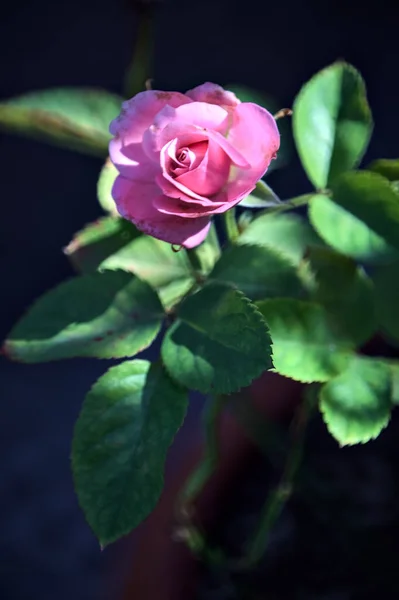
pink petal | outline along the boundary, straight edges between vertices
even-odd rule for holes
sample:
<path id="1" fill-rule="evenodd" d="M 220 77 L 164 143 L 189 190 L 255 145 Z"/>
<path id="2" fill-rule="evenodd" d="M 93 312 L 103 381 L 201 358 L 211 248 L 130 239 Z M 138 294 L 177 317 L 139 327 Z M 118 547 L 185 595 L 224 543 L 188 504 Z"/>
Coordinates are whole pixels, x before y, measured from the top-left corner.
<path id="1" fill-rule="evenodd" d="M 197 102 L 191 102 L 190 104 L 182 105 L 175 109 L 169 106 L 167 106 L 157 114 L 151 126 L 145 133 L 143 137 L 143 146 L 145 151 L 150 158 L 155 161 L 157 160 L 157 154 L 163 147 L 167 143 L 173 139 L 178 138 L 181 146 L 186 145 L 207 139 L 207 132 L 210 131 L 221 134 L 227 133 L 231 118 L 228 112 L 219 106 Z M 179 139 L 184 135 L 185 141 Z"/>
<path id="2" fill-rule="evenodd" d="M 236 150 L 247 160 L 251 167 L 255 167 L 261 172 L 261 176 L 265 173 L 271 161 L 275 156 L 280 145 L 280 136 L 275 119 L 267 110 L 253 103 L 241 103 L 233 112 L 233 121 L 228 133 L 227 139 Z"/>
<path id="3" fill-rule="evenodd" d="M 177 122 L 171 122 L 162 129 L 159 129 L 154 126 L 149 129 L 144 133 L 142 146 L 146 154 L 150 159 L 159 164 L 160 152 L 165 145 L 176 139 L 176 145 L 183 146 L 188 146 L 192 144 L 208 140 L 208 132 L 195 126 Z"/>
<path id="4" fill-rule="evenodd" d="M 120 173 L 120 174 L 129 179 L 141 181 L 149 181 L 154 180 L 155 176 L 160 170 L 160 166 L 150 160 L 143 150 L 141 144 L 131 144 L 124 147 L 121 137 L 116 137 L 109 143 L 109 152 L 111 160 Z"/>
<path id="5" fill-rule="evenodd" d="M 271 161 L 275 156 L 280 144 L 280 137 L 274 117 L 264 109 L 252 103 L 242 103 L 233 112 L 233 123 L 228 135 L 228 142 L 241 153 L 251 165 L 250 169 L 244 169 L 236 165 L 232 165 L 229 175 L 229 179 L 223 190 L 227 196 L 225 206 L 215 209 L 214 213 L 224 212 L 236 204 L 253 190 L 257 182 L 266 171 Z M 218 194 L 213 199 L 218 202 Z"/>
<path id="6" fill-rule="evenodd" d="M 208 149 L 208 141 L 197 142 L 188 147 L 184 146 L 182 147 L 179 140 L 175 139 L 165 146 L 167 153 L 165 157 L 165 168 L 169 174 L 177 176 L 187 172 L 190 169 L 194 169 L 200 164 Z M 185 150 L 186 155 L 182 163 L 180 159 L 179 155 L 183 150 Z"/>
<path id="7" fill-rule="evenodd" d="M 156 198 L 154 205 L 161 213 L 180 216 L 184 215 L 185 218 L 189 219 L 207 216 L 210 216 L 218 212 L 216 209 L 219 209 L 219 212 L 224 212 L 225 202 L 214 203 L 209 200 L 207 204 L 192 202 L 194 201 L 189 202 L 185 201 L 184 197 L 179 198 L 162 195 Z"/>
<path id="8" fill-rule="evenodd" d="M 179 146 L 188 146 L 202 141 L 211 140 L 215 141 L 224 151 L 230 158 L 233 163 L 243 168 L 250 168 L 250 164 L 238 150 L 219 132 L 210 130 L 205 130 L 199 127 L 175 121 L 168 124 L 162 130 L 158 130 L 151 128 L 144 133 L 143 140 L 143 148 L 146 154 L 155 162 L 159 162 L 159 153 L 166 144 L 177 138 Z"/>
<path id="9" fill-rule="evenodd" d="M 168 168 L 170 159 L 168 155 L 168 151 L 170 147 L 174 142 L 174 140 L 164 146 L 160 154 L 160 162 L 162 169 L 162 177 L 157 177 L 156 181 L 163 191 L 165 189 L 164 184 L 164 180 L 173 187 L 177 189 L 177 191 L 172 193 L 174 198 L 176 193 L 179 198 L 180 196 L 179 192 L 187 196 L 201 201 L 206 200 L 202 195 L 198 194 L 178 181 L 178 179 L 171 176 Z M 167 185 L 167 189 L 174 189 L 169 187 Z"/>
<path id="10" fill-rule="evenodd" d="M 212 196 L 221 190 L 227 181 L 231 164 L 231 160 L 218 144 L 217 142 L 210 140 L 206 154 L 200 164 L 195 168 L 177 177 L 174 181 L 183 185 L 192 191 L 206 197 Z"/>
<path id="11" fill-rule="evenodd" d="M 228 125 L 226 119 L 228 117 L 228 113 L 225 109 L 218 105 L 211 104 L 204 102 L 191 102 L 191 103 L 180 106 L 175 109 L 176 120 L 190 124 L 192 124 L 205 129 L 210 129 L 214 131 L 219 131 L 223 133 L 226 131 Z"/>
<path id="12" fill-rule="evenodd" d="M 222 136 L 219 132 L 209 131 L 207 133 L 209 139 L 217 143 L 220 147 L 230 158 L 233 163 L 243 169 L 247 169 L 250 168 L 250 163 L 246 159 L 229 141 L 229 140 Z"/>
<path id="13" fill-rule="evenodd" d="M 155 181 L 162 193 L 162 198 L 171 198 L 183 201 L 190 204 L 210 209 L 216 205 L 213 199 L 209 199 L 195 194 L 191 196 L 179 188 L 174 185 L 174 180 L 166 179 L 162 173 L 161 173 L 156 176 Z M 218 202 L 221 204 L 227 200 L 227 195 L 221 193 Z"/>
<path id="14" fill-rule="evenodd" d="M 183 94 L 176 92 L 166 92 L 151 90 L 138 93 L 134 97 L 127 101 L 123 102 L 120 115 L 111 122 L 109 129 L 111 134 L 115 136 L 118 135 L 125 137 L 126 143 L 136 143 L 141 142 L 144 131 L 153 124 L 155 116 L 159 112 L 167 105 L 173 107 L 177 107 L 183 104 L 191 103 L 191 99 Z"/>
<path id="15" fill-rule="evenodd" d="M 146 91 L 138 94 L 131 99 L 123 103 L 120 115 L 110 124 L 110 131 L 115 137 L 109 144 L 110 159 L 122 175 L 129 178 L 143 181 L 153 179 L 159 168 L 152 167 L 148 157 L 142 149 L 141 144 L 144 131 L 151 126 L 157 113 L 163 109 L 168 102 L 175 107 L 185 103 L 191 103 L 191 100 L 182 94 L 175 92 Z"/>
<path id="16" fill-rule="evenodd" d="M 190 219 L 179 216 L 160 213 L 154 206 L 154 200 L 161 195 L 156 185 L 152 183 L 145 184 L 131 181 L 119 175 L 113 185 L 112 194 L 119 212 L 123 217 L 133 222 L 143 232 L 161 240 L 188 248 L 196 247 L 206 238 L 210 225 L 210 218 L 206 216 L 195 219 Z"/>
<path id="17" fill-rule="evenodd" d="M 229 106 L 234 107 L 238 105 L 240 101 L 233 92 L 225 90 L 220 86 L 213 83 L 207 82 L 199 86 L 198 86 L 193 89 L 186 92 L 186 95 L 197 102 L 205 102 L 222 106 Z"/>

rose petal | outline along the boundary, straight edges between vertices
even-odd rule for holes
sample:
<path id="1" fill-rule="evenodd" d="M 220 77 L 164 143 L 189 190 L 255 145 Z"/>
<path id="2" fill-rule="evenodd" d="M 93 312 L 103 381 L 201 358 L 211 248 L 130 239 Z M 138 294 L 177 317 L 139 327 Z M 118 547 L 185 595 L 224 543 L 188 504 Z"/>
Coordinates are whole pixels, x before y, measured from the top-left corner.
<path id="1" fill-rule="evenodd" d="M 241 103 L 232 114 L 232 123 L 227 136 L 229 142 L 248 162 L 252 168 L 255 167 L 261 171 L 261 176 L 266 171 L 271 161 L 275 156 L 280 145 L 280 136 L 275 119 L 267 110 L 253 103 Z"/>
<path id="2" fill-rule="evenodd" d="M 215 133 L 223 134 L 227 133 L 231 120 L 227 111 L 219 106 L 197 102 L 191 102 L 190 104 L 182 105 L 175 109 L 167 106 L 156 115 L 151 126 L 143 136 L 143 147 L 147 155 L 154 161 L 158 160 L 158 154 L 165 144 L 178 137 L 181 145 L 189 145 L 197 141 L 201 141 L 206 138 L 206 134 L 209 130 Z M 181 141 L 180 138 L 183 134 L 186 137 L 186 141 Z M 187 139 L 190 134 L 192 134 L 191 138 Z"/>
<path id="3" fill-rule="evenodd" d="M 138 94 L 131 99 L 123 103 L 120 115 L 110 123 L 110 131 L 115 137 L 109 144 L 110 159 L 122 175 L 129 178 L 144 181 L 153 179 L 160 168 L 151 167 L 148 157 L 142 149 L 141 143 L 144 131 L 153 123 L 156 114 L 164 108 L 168 102 L 175 107 L 185 103 L 191 103 L 191 100 L 182 94 L 175 92 L 146 91 Z"/>
<path id="4" fill-rule="evenodd" d="M 197 102 L 205 102 L 222 106 L 229 106 L 234 107 L 238 105 L 240 101 L 233 92 L 225 90 L 220 86 L 211 82 L 207 82 L 186 92 L 186 95 Z"/>
<path id="5" fill-rule="evenodd" d="M 112 140 L 109 145 L 109 152 L 111 160 L 120 173 L 120 174 L 129 179 L 141 181 L 153 181 L 156 175 L 160 170 L 160 166 L 150 160 L 143 150 L 141 144 L 131 144 L 124 147 L 122 139 L 118 136 Z"/>
<path id="6" fill-rule="evenodd" d="M 123 102 L 121 112 L 119 116 L 110 123 L 109 130 L 112 135 L 119 135 L 126 136 L 126 143 L 136 143 L 141 142 L 144 131 L 153 124 L 155 116 L 159 112 L 167 105 L 171 107 L 175 107 L 192 102 L 192 100 L 183 94 L 176 92 L 167 92 L 152 90 L 137 93 L 131 100 Z"/>
<path id="7" fill-rule="evenodd" d="M 230 168 L 229 179 L 224 188 L 226 196 L 226 204 L 222 207 L 215 209 L 214 213 L 224 212 L 236 204 L 253 190 L 257 182 L 266 171 L 280 144 L 280 137 L 274 117 L 264 109 L 252 103 L 242 103 L 235 110 L 233 114 L 233 123 L 228 135 L 228 142 L 244 156 L 251 165 L 251 169 L 243 169 L 235 165 Z M 218 194 L 213 197 L 214 202 L 219 202 Z"/>
<path id="8" fill-rule="evenodd" d="M 162 213 L 170 215 L 183 216 L 188 219 L 209 216 L 218 212 L 224 212 L 225 202 L 214 203 L 209 200 L 207 204 L 196 202 L 187 202 L 184 197 L 179 198 L 177 197 L 170 197 L 163 195 L 156 198 L 153 205 Z"/>
<path id="9" fill-rule="evenodd" d="M 168 198 L 183 200 L 187 203 L 202 206 L 208 208 L 212 208 L 215 204 L 214 199 L 209 199 L 198 195 L 190 196 L 182 190 L 175 186 L 170 180 L 166 179 L 162 173 L 161 173 L 156 176 L 155 181 L 164 196 Z M 227 199 L 227 194 L 220 193 L 222 194 L 218 194 L 218 202 L 222 205 Z"/>
<path id="10" fill-rule="evenodd" d="M 199 127 L 215 131 L 226 132 L 228 124 L 226 120 L 228 116 L 228 112 L 223 108 L 221 106 L 204 102 L 191 102 L 191 103 L 179 106 L 175 109 L 175 120 L 195 125 Z"/>
<path id="11" fill-rule="evenodd" d="M 233 163 L 242 168 L 250 168 L 250 164 L 244 157 L 223 135 L 218 132 L 210 130 L 205 130 L 198 127 L 175 121 L 165 126 L 163 130 L 159 131 L 155 131 L 155 129 L 148 129 L 143 136 L 143 148 L 147 156 L 151 157 L 154 162 L 159 162 L 159 154 L 163 147 L 171 141 L 177 139 L 180 146 L 189 146 L 195 143 L 211 139 L 218 143 L 218 144 L 230 158 Z"/>
<path id="12" fill-rule="evenodd" d="M 160 153 L 163 147 L 170 142 L 176 139 L 180 146 L 188 146 L 192 144 L 208 140 L 208 132 L 195 126 L 173 121 L 162 130 L 158 130 L 154 128 L 149 129 L 144 133 L 142 146 L 146 154 L 150 159 L 159 164 L 160 157 Z"/>
<path id="13" fill-rule="evenodd" d="M 175 142 L 173 141 L 163 147 L 160 156 L 160 162 L 162 169 L 162 174 L 163 178 L 157 177 L 156 181 L 163 191 L 165 190 L 163 180 L 165 180 L 175 188 L 177 188 L 178 192 L 173 192 L 173 196 L 179 192 L 181 192 L 189 197 L 199 200 L 207 200 L 201 195 L 196 193 L 186 186 L 178 181 L 178 179 L 171 176 L 169 172 L 170 158 L 168 154 L 169 147 Z"/>
<path id="14" fill-rule="evenodd" d="M 131 221 L 142 231 L 158 239 L 174 244 L 190 248 L 197 246 L 206 238 L 210 225 L 210 218 L 206 216 L 196 219 L 192 219 L 160 213 L 154 206 L 154 200 L 160 196 L 159 190 L 154 183 L 145 184 L 129 180 L 119 175 L 115 180 L 112 190 L 112 194 L 119 212 L 123 217 Z"/>
<path id="15" fill-rule="evenodd" d="M 180 140 L 176 139 L 166 145 L 167 151 L 165 158 L 165 167 L 170 174 L 181 174 L 186 172 L 190 169 L 194 169 L 200 164 L 208 149 L 208 141 L 195 142 L 189 146 L 182 146 Z M 183 148 L 186 152 L 186 156 L 183 162 L 179 159 L 179 155 Z"/>
<path id="16" fill-rule="evenodd" d="M 183 174 L 178 176 L 174 181 L 183 185 L 192 191 L 206 197 L 212 196 L 222 189 L 228 178 L 231 163 L 230 159 L 216 141 L 210 140 L 208 144 L 208 148 L 206 153 L 199 165 L 195 168 L 187 171 Z"/>

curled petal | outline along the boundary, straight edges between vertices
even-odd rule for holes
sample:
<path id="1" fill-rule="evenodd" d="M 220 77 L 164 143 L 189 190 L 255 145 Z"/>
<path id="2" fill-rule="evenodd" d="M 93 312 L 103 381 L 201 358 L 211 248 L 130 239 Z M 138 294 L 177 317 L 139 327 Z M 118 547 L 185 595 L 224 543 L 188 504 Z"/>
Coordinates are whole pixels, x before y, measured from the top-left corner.
<path id="1" fill-rule="evenodd" d="M 210 217 L 218 212 L 225 212 L 225 203 L 214 203 L 210 206 L 192 202 L 192 203 L 185 202 L 183 199 L 167 197 L 168 196 L 162 196 L 155 199 L 154 206 L 162 213 L 171 215 L 182 216 L 189 219 L 207 216 Z"/>
<path id="2" fill-rule="evenodd" d="M 197 197 L 190 196 L 182 190 L 174 185 L 175 184 L 169 180 L 171 179 L 166 179 L 162 173 L 161 173 L 156 176 L 155 181 L 158 186 L 165 197 L 177 199 L 193 205 L 198 205 L 211 210 L 216 204 L 213 199 L 206 198 L 198 195 Z M 221 206 L 227 198 L 226 194 L 220 193 L 222 194 L 218 194 L 218 202 Z"/>
<path id="3" fill-rule="evenodd" d="M 174 194 L 180 192 L 187 196 L 201 201 L 206 199 L 203 195 L 197 193 L 178 181 L 179 178 L 172 177 L 168 169 L 169 165 L 169 161 L 168 150 L 170 146 L 173 142 L 164 146 L 161 152 L 160 159 L 162 170 L 162 174 L 163 178 L 157 177 L 157 182 L 161 189 L 165 189 L 163 185 L 163 179 L 179 191 L 172 193 Z"/>
<path id="4" fill-rule="evenodd" d="M 143 137 L 143 148 L 147 156 L 151 157 L 154 162 L 159 162 L 159 154 L 163 147 L 176 138 L 180 146 L 188 146 L 203 141 L 212 140 L 218 144 L 229 157 L 234 164 L 244 169 L 250 169 L 251 165 L 248 161 L 223 135 L 216 131 L 202 129 L 196 126 L 178 122 L 167 124 L 162 131 L 157 131 L 152 128 L 146 131 Z"/>
<path id="5" fill-rule="evenodd" d="M 155 161 L 158 159 L 160 151 L 165 144 L 178 137 L 180 143 L 185 145 L 206 139 L 208 131 L 221 134 L 226 134 L 230 125 L 231 118 L 228 112 L 221 107 L 205 103 L 191 102 L 191 104 L 187 104 L 176 109 L 167 106 L 157 114 L 151 126 L 145 133 L 143 137 L 143 146 L 145 151 L 150 158 Z M 181 140 L 181 136 L 185 138 L 185 141 Z"/>
<path id="6" fill-rule="evenodd" d="M 175 181 L 202 196 L 212 196 L 222 189 L 228 178 L 231 164 L 231 160 L 217 142 L 210 140 L 207 151 L 199 165 L 195 168 L 177 177 Z"/>
<path id="7" fill-rule="evenodd" d="M 220 86 L 211 82 L 207 82 L 190 90 L 185 94 L 196 102 L 205 102 L 222 106 L 236 107 L 240 102 L 240 101 L 233 92 L 225 90 Z"/>
<path id="8" fill-rule="evenodd" d="M 160 157 L 160 153 L 163 147 L 173 140 L 177 139 L 180 146 L 187 146 L 204 141 L 208 141 L 208 132 L 195 126 L 191 126 L 184 123 L 174 122 L 167 125 L 161 131 L 153 127 L 147 130 L 144 134 L 142 147 L 148 157 L 155 162 L 159 163 Z"/>
<path id="9" fill-rule="evenodd" d="M 210 217 L 204 216 L 194 219 L 190 219 L 179 216 L 160 213 L 154 205 L 154 200 L 161 195 L 156 185 L 152 183 L 145 184 L 129 180 L 119 175 L 113 185 L 112 194 L 119 212 L 123 217 L 132 222 L 143 232 L 156 238 L 170 243 L 190 248 L 197 246 L 206 238 L 210 225 Z"/>
<path id="10" fill-rule="evenodd" d="M 175 176 L 180 175 L 186 172 L 190 169 L 195 169 L 202 161 L 208 149 L 208 141 L 196 142 L 190 146 L 181 146 L 179 140 L 175 139 L 164 147 L 168 150 L 165 156 L 165 168 L 171 175 L 174 174 Z"/>
<path id="11" fill-rule="evenodd" d="M 109 129 L 111 134 L 115 136 L 117 135 L 126 136 L 127 143 L 136 143 L 141 142 L 144 131 L 153 124 L 155 116 L 167 105 L 171 107 L 176 107 L 193 101 L 185 95 L 177 92 L 165 92 L 153 90 L 139 92 L 130 100 L 123 102 L 120 115 L 111 122 Z"/>
<path id="12" fill-rule="evenodd" d="M 249 169 L 251 166 L 247 159 L 230 143 L 230 141 L 217 132 L 210 131 L 206 133 L 208 134 L 208 138 L 218 144 L 223 151 L 227 154 L 233 163 L 243 169 Z"/>

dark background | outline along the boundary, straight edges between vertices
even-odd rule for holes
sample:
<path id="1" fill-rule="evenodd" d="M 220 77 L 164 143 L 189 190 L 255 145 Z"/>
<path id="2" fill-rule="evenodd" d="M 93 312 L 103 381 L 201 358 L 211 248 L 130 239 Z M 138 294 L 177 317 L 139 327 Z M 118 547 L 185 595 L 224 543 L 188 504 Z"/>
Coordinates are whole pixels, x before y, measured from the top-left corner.
<path id="1" fill-rule="evenodd" d="M 394 2 L 381 1 L 369 7 L 361 2 L 322 2 L 314 0 L 276 2 L 220 0 L 167 0 L 161 8 L 157 21 L 154 88 L 185 90 L 206 81 L 238 83 L 258 88 L 277 97 L 281 106 L 290 106 L 299 87 L 319 69 L 341 57 L 354 64 L 365 77 L 375 121 L 375 131 L 368 158 L 399 156 L 398 14 Z M 2 402 L 0 421 L 0 600 L 40 598 L 46 600 L 117 598 L 126 569 L 122 543 L 103 554 L 85 522 L 73 494 L 69 463 L 70 438 L 85 392 L 105 368 L 105 364 L 84 359 L 31 367 L 0 360 L 0 393 Z M 75 231 L 100 214 L 96 198 L 96 182 L 102 161 L 16 137 L 0 134 L 0 287 L 1 291 L 0 338 L 4 338 L 19 315 L 40 294 L 73 273 L 61 251 Z M 65 85 L 99 86 L 121 94 L 124 71 L 130 58 L 138 23 L 126 0 L 72 0 L 62 3 L 47 0 L 9 2 L 0 12 L 0 99 L 33 90 Z M 290 171 L 273 174 L 272 183 L 284 198 L 307 191 L 307 183 L 295 159 Z M 175 459 L 197 417 L 198 406 L 194 405 L 174 453 Z"/>

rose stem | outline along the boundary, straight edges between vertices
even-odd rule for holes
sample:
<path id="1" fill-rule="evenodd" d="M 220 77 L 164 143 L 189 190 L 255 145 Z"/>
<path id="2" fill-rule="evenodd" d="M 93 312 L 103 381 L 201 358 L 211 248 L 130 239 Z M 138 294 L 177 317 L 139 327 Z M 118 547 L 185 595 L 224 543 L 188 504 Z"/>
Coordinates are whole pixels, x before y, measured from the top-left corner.
<path id="1" fill-rule="evenodd" d="M 183 531 L 177 532 L 179 537 L 185 540 L 190 549 L 196 554 L 204 555 L 211 562 L 220 562 L 223 558 L 222 552 L 216 549 L 207 548 L 205 538 L 199 528 L 192 523 L 193 509 L 193 505 L 196 499 L 212 475 L 218 463 L 219 454 L 218 443 L 218 426 L 220 414 L 227 398 L 219 395 L 210 397 L 204 413 L 205 445 L 204 456 L 196 470 L 192 473 L 186 482 L 180 494 L 178 509 L 178 517 L 184 528 Z"/>
<path id="2" fill-rule="evenodd" d="M 293 490 L 293 485 L 298 473 L 303 454 L 306 426 L 308 422 L 311 411 L 317 400 L 317 386 L 309 386 L 305 390 L 305 398 L 298 408 L 291 425 L 291 443 L 282 477 L 278 486 L 270 495 L 266 501 L 261 514 L 260 521 L 256 529 L 255 535 L 249 543 L 247 555 L 240 563 L 240 568 L 246 569 L 252 567 L 261 559 L 265 552 L 267 547 L 271 531 L 282 511 Z"/>
<path id="3" fill-rule="evenodd" d="M 230 210 L 226 211 L 223 215 L 224 225 L 227 238 L 230 243 L 234 243 L 239 236 L 239 231 L 235 215 L 235 208 L 231 208 Z"/>

